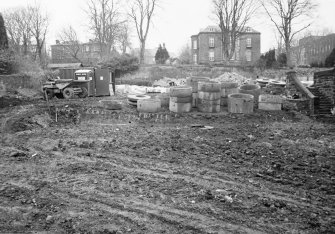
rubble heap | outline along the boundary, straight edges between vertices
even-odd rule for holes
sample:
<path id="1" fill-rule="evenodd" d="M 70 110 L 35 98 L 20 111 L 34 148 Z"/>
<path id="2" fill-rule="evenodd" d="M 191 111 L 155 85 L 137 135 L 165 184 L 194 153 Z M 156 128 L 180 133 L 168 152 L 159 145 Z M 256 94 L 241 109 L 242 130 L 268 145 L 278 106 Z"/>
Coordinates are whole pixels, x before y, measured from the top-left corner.
<path id="1" fill-rule="evenodd" d="M 225 73 L 218 77 L 213 79 L 213 81 L 222 82 L 235 82 L 239 84 L 239 85 L 247 83 L 251 80 L 250 79 L 236 73 L 232 72 L 227 72 L 229 73 Z"/>
<path id="2" fill-rule="evenodd" d="M 164 78 L 153 82 L 153 86 L 155 87 L 159 86 L 161 87 L 178 86 L 182 86 L 186 84 L 186 78 L 177 79 L 175 78 L 164 77 Z"/>

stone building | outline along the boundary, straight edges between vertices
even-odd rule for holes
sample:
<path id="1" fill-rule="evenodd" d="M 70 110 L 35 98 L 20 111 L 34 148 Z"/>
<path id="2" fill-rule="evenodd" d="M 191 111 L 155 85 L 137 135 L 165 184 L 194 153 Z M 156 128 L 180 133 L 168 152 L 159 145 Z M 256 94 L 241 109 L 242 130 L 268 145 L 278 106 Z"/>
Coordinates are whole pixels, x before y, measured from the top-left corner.
<path id="1" fill-rule="evenodd" d="M 215 26 L 209 26 L 202 30 L 196 35 L 191 35 L 191 41 L 192 49 L 191 47 L 192 60 L 194 64 L 219 64 L 224 62 L 222 52 L 221 32 L 219 27 Z M 229 64 L 234 65 L 253 65 L 260 57 L 260 33 L 247 26 L 236 42 L 236 49 L 235 53 L 232 58 L 229 62 Z"/>
<path id="2" fill-rule="evenodd" d="M 298 46 L 293 48 L 293 54 L 295 57 L 296 64 L 299 65 L 324 64 L 325 61 L 335 47 L 335 34 L 328 34 L 330 35 L 322 36 L 310 36 L 303 38 L 299 40 L 299 44 Z"/>
<path id="3" fill-rule="evenodd" d="M 100 58 L 100 47 L 99 43 L 93 40 L 88 41 L 90 42 L 84 43 L 76 44 L 69 42 L 60 43 L 60 41 L 56 39 L 56 43 L 57 44 L 51 45 L 51 59 L 52 63 L 56 64 L 67 63 L 81 63 L 85 64 L 90 65 L 96 64 Z M 77 47 L 79 50 L 77 55 L 75 57 L 73 52 Z"/>

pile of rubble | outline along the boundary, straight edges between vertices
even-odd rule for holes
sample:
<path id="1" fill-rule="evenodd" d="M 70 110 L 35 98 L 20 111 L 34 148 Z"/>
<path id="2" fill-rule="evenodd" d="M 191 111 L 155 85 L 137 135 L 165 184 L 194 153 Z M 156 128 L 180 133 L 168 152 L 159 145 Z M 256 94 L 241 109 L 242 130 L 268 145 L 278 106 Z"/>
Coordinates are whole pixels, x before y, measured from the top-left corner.
<path id="1" fill-rule="evenodd" d="M 227 72 L 229 73 L 225 73 L 218 77 L 213 79 L 213 81 L 222 82 L 235 82 L 239 84 L 240 85 L 251 82 L 250 81 L 250 79 L 243 76 L 239 74 L 232 72 Z"/>
<path id="2" fill-rule="evenodd" d="M 160 86 L 161 87 L 178 86 L 182 86 L 186 84 L 186 78 L 182 78 L 178 79 L 174 78 L 164 77 L 164 78 L 153 82 L 153 86 L 156 87 Z"/>

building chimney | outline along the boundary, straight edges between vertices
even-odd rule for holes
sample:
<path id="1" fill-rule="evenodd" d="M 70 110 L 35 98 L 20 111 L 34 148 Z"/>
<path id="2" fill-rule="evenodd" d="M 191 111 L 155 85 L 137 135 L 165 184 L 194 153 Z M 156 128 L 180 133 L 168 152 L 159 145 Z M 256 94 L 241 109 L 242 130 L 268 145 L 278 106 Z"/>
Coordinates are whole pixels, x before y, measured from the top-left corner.
<path id="1" fill-rule="evenodd" d="M 59 40 L 56 40 L 56 43 L 57 45 L 61 43 L 60 42 Z"/>

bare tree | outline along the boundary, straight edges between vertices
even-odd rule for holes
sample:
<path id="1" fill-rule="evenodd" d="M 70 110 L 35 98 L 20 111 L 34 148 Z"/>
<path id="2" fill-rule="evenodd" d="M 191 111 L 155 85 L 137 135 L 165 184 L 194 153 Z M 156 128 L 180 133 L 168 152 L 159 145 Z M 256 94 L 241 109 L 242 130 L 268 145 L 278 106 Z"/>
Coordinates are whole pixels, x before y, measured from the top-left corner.
<path id="1" fill-rule="evenodd" d="M 45 46 L 45 41 L 48 28 L 49 24 L 49 20 L 47 14 L 42 13 L 39 5 L 35 5 L 37 6 L 30 6 L 28 7 L 29 11 L 31 14 L 31 29 L 32 37 L 34 38 L 36 45 L 35 60 L 38 57 L 41 62 L 43 54 L 43 49 Z"/>
<path id="2" fill-rule="evenodd" d="M 28 8 L 15 8 L 5 12 L 6 24 L 7 29 L 9 37 L 9 42 L 12 48 L 19 54 L 27 55 L 29 50 L 28 48 L 31 43 L 31 38 L 32 18 L 32 14 Z"/>
<path id="3" fill-rule="evenodd" d="M 292 52 L 291 48 L 293 40 L 296 35 L 310 26 L 311 24 L 310 20 L 312 11 L 315 9 L 316 5 L 312 0 L 260 0 L 262 5 L 270 19 L 274 24 L 277 30 L 284 41 L 287 58 L 287 65 L 292 67 Z M 300 23 L 304 21 L 306 23 Z"/>
<path id="4" fill-rule="evenodd" d="M 214 12 L 220 28 L 221 32 L 222 52 L 223 60 L 227 61 L 231 59 L 235 52 L 236 44 L 237 39 L 240 37 L 241 33 L 245 31 L 247 25 L 251 18 L 254 14 L 256 10 L 255 0 L 213 0 Z"/>
<path id="5" fill-rule="evenodd" d="M 79 57 L 80 52 L 81 48 L 77 33 L 73 27 L 72 26 L 68 26 L 68 27 L 63 28 L 59 34 L 60 35 L 58 35 L 62 43 L 66 53 L 79 62 L 82 62 Z"/>
<path id="6" fill-rule="evenodd" d="M 192 60 L 191 49 L 189 45 L 190 44 L 187 44 L 183 46 L 178 57 L 182 64 L 191 64 Z"/>
<path id="7" fill-rule="evenodd" d="M 153 15 L 159 1 L 160 0 L 132 0 L 129 15 L 130 17 L 133 21 L 135 25 L 137 34 L 140 44 L 140 59 L 139 57 L 140 64 L 144 64 L 144 58 L 146 42 L 149 30 Z"/>
<path id="8" fill-rule="evenodd" d="M 113 0 L 90 0 L 88 3 L 88 8 L 87 12 L 89 19 L 89 26 L 94 35 L 99 43 L 100 49 L 100 57 L 109 56 L 112 50 L 115 45 L 120 27 L 123 22 L 120 19 L 120 12 L 117 6 L 117 2 Z"/>
<path id="9" fill-rule="evenodd" d="M 305 48 L 303 46 L 299 45 L 299 40 L 297 39 L 293 40 L 292 39 L 291 45 L 292 49 L 291 52 L 291 56 L 292 64 L 299 65 L 304 65 L 304 52 Z"/>

